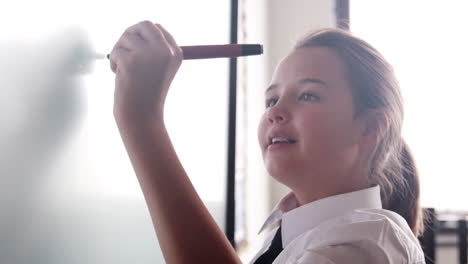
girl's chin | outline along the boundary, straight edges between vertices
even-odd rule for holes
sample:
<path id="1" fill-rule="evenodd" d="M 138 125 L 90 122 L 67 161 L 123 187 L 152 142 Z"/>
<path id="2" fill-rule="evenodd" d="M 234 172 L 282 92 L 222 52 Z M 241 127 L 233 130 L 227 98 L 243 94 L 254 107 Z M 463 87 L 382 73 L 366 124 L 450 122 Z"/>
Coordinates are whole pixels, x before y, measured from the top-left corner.
<path id="1" fill-rule="evenodd" d="M 265 165 L 267 170 L 271 175 L 274 174 L 283 174 L 287 172 L 290 172 L 295 169 L 295 166 L 297 166 L 297 163 L 290 159 L 286 159 L 282 158 L 281 159 L 275 158 L 270 157 L 270 158 L 265 159 Z"/>
<path id="2" fill-rule="evenodd" d="M 282 183 L 284 183 L 284 180 L 289 177 L 291 177 L 292 172 L 292 168 L 288 169 L 287 167 L 283 166 L 267 166 L 267 170 L 270 176 L 274 179 Z"/>

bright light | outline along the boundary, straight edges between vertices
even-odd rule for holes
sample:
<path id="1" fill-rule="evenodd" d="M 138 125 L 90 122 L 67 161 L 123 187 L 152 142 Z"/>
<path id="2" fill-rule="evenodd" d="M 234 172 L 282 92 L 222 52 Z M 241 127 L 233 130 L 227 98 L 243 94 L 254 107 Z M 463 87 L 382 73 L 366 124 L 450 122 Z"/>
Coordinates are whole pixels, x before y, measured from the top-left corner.
<path id="1" fill-rule="evenodd" d="M 468 9 L 468 1 L 405 1 L 361 0 L 351 2 L 351 31 L 374 45 L 389 61 L 394 67 L 400 83 L 405 102 L 405 117 L 403 134 L 414 154 L 422 183 L 422 206 L 444 209 L 468 209 L 466 190 L 468 183 L 468 172 L 466 165 L 468 158 L 468 124 L 466 115 L 468 114 L 466 75 L 468 67 L 468 37 L 464 33 L 468 24 L 465 14 Z"/>

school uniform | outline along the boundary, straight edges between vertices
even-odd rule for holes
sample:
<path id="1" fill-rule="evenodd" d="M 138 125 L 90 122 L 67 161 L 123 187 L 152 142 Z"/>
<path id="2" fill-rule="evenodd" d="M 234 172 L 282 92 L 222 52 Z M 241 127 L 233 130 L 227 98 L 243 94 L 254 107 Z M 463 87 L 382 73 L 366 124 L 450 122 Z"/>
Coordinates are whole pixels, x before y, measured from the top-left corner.
<path id="1" fill-rule="evenodd" d="M 424 255 L 419 243 L 406 222 L 401 216 L 391 211 L 382 209 L 379 186 L 374 186 L 363 190 L 332 196 L 309 203 L 299 207 L 297 200 L 293 193 L 286 195 L 276 206 L 261 228 L 259 233 L 273 226 L 278 226 L 271 231 L 263 246 L 252 260 L 251 264 L 269 263 L 278 264 L 288 263 L 303 264 L 342 264 L 346 263 L 419 264 L 424 263 Z"/>

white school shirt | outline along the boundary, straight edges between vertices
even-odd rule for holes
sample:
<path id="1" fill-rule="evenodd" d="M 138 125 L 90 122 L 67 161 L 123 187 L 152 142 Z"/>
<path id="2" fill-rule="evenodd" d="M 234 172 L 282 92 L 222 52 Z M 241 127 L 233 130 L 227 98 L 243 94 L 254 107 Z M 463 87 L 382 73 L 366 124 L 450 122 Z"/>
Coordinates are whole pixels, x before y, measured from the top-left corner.
<path id="1" fill-rule="evenodd" d="M 400 215 L 391 211 L 382 209 L 379 186 L 374 186 L 363 190 L 332 196 L 309 203 L 299 207 L 297 200 L 293 193 L 289 193 L 280 201 L 266 220 L 259 233 L 273 225 L 277 225 L 281 222 L 282 230 L 281 230 L 283 250 L 272 264 L 342 264 L 346 263 L 399 264 L 418 264 L 425 263 L 424 255 L 419 243 L 406 222 Z M 271 231 L 263 246 L 250 263 L 253 263 L 268 249 L 278 227 Z"/>

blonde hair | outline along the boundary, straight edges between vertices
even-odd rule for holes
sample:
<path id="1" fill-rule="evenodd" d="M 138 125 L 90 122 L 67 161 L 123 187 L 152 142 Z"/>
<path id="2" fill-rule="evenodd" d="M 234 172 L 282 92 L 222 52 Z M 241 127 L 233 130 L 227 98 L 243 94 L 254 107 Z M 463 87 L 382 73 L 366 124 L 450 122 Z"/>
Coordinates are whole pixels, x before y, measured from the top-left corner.
<path id="1" fill-rule="evenodd" d="M 384 113 L 387 124 L 387 128 L 382 135 L 371 156 L 370 165 L 369 182 L 373 185 L 378 184 L 381 188 L 381 196 L 384 209 L 391 210 L 399 214 L 405 219 L 416 236 L 421 234 L 423 227 L 422 211 L 419 202 L 419 178 L 411 155 L 406 144 L 401 137 L 401 131 L 403 119 L 403 103 L 398 82 L 391 66 L 376 49 L 366 42 L 352 35 L 346 31 L 338 29 L 322 29 L 308 34 L 296 43 L 294 49 L 310 47 L 327 47 L 334 51 L 344 63 L 347 78 L 351 86 L 353 98 L 356 109 L 356 115 L 371 109 L 384 109 Z"/>

